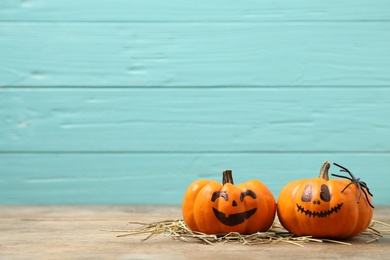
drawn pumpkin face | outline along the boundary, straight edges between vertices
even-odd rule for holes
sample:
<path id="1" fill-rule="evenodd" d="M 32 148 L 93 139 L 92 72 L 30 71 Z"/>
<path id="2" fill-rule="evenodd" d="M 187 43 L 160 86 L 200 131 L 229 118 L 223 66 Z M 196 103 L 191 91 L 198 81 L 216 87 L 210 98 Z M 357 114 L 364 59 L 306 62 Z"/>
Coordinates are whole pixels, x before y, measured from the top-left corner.
<path id="1" fill-rule="evenodd" d="M 301 198 L 301 204 L 299 201 L 296 203 L 297 207 L 297 211 L 307 216 L 315 218 L 324 218 L 329 216 L 332 214 L 337 213 L 341 208 L 344 202 L 337 203 L 333 203 L 334 201 L 331 202 L 332 196 L 330 189 L 327 184 L 322 184 L 314 183 L 312 184 L 307 184 L 303 190 Z M 329 205 L 332 204 L 332 206 Z"/>
<path id="2" fill-rule="evenodd" d="M 306 180 L 300 180 L 294 181 L 286 185 L 280 193 L 278 200 L 277 212 L 281 224 L 289 231 L 298 236 L 307 235 L 315 237 L 343 239 L 352 237 L 357 235 L 366 229 L 370 223 L 373 215 L 373 209 L 370 194 L 366 185 L 353 177 L 350 181 L 344 180 L 329 180 L 328 171 L 330 167 L 330 163 L 326 161 L 321 169 L 320 177 Z M 360 200 L 361 193 L 365 195 L 365 199 Z"/>
<path id="3" fill-rule="evenodd" d="M 225 171 L 223 174 L 223 185 L 215 181 L 201 180 L 196 181 L 189 186 L 183 198 L 182 210 L 184 219 L 189 228 L 193 230 L 209 234 L 218 234 L 230 232 L 237 232 L 243 234 L 249 234 L 261 231 L 266 231 L 272 225 L 276 211 L 276 204 L 273 196 L 266 186 L 259 181 L 253 180 L 234 186 L 231 171 Z"/>
<path id="4" fill-rule="evenodd" d="M 247 219 L 249 219 L 252 215 L 256 213 L 257 208 L 253 208 L 249 210 L 243 211 L 244 212 L 233 213 L 227 216 L 224 212 L 219 211 L 218 208 L 224 207 L 219 205 L 225 202 L 218 202 L 215 206 L 217 207 L 212 207 L 215 216 L 219 221 L 225 225 L 230 226 L 234 226 L 238 225 L 242 223 Z M 230 190 L 215 191 L 212 196 L 211 201 L 214 202 L 218 199 L 225 200 L 227 204 L 224 206 L 231 210 L 231 208 L 239 207 L 239 203 L 244 205 L 244 200 L 247 195 L 251 197 L 256 200 L 257 196 L 252 190 L 245 190 L 241 191 L 239 197 L 233 198 L 229 200 L 229 194 L 239 194 L 234 192 L 228 192 L 235 187 L 234 186 L 229 189 Z"/>

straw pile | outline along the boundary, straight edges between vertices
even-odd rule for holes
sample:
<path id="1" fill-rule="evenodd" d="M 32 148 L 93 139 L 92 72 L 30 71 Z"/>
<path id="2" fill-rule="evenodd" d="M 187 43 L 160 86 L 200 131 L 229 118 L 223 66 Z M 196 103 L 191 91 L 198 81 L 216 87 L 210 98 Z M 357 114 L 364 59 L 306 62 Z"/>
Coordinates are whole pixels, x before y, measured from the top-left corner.
<path id="1" fill-rule="evenodd" d="M 220 234 L 210 235 L 190 230 L 185 223 L 184 220 L 179 219 L 175 220 L 167 220 L 150 223 L 133 222 L 129 222 L 129 224 L 137 224 L 141 226 L 131 230 L 108 230 L 111 232 L 118 232 L 122 233 L 116 236 L 121 237 L 144 234 L 148 235 L 140 241 L 145 241 L 154 236 L 162 234 L 172 239 L 188 242 L 203 242 L 207 244 L 236 242 L 248 245 L 281 242 L 293 244 L 302 247 L 304 243 L 313 242 L 329 242 L 347 245 L 352 245 L 350 243 L 334 240 L 313 238 L 309 236 L 295 236 L 283 228 L 279 223 L 275 222 L 271 228 L 266 232 L 259 232 L 248 235 L 243 235 L 233 232 L 225 234 Z M 367 237 L 367 244 L 378 240 L 386 233 L 390 233 L 390 225 L 379 221 L 373 220 L 368 228 L 362 233 L 359 236 Z"/>

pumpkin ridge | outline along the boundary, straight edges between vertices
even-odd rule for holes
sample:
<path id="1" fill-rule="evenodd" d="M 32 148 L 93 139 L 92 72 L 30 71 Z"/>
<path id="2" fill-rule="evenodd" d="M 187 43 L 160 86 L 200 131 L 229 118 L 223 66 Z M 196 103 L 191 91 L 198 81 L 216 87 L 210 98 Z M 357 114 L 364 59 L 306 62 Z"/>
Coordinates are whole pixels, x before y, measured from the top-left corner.
<path id="1" fill-rule="evenodd" d="M 208 234 L 218 234 L 232 232 L 236 232 L 242 234 L 251 234 L 260 231 L 265 231 L 269 229 L 274 220 L 276 212 L 276 205 L 274 197 L 267 187 L 258 180 L 253 180 L 242 183 L 236 186 L 234 184 L 231 170 L 225 170 L 223 173 L 222 184 L 216 181 L 199 180 L 192 183 L 187 189 L 183 198 L 182 211 L 184 220 L 190 229 Z"/>
<path id="2" fill-rule="evenodd" d="M 344 239 L 353 237 L 359 234 L 366 229 L 369 225 L 373 215 L 372 194 L 368 191 L 366 183 L 357 178 L 344 167 L 340 171 L 347 172 L 350 176 L 335 175 L 348 180 L 329 179 L 329 173 L 330 163 L 326 160 L 321 167 L 319 178 L 305 179 L 293 181 L 286 184 L 280 192 L 277 204 L 277 212 L 280 222 L 287 230 L 296 235 L 307 235 L 315 237 Z M 360 196 L 366 199 L 361 199 L 359 203 Z"/>

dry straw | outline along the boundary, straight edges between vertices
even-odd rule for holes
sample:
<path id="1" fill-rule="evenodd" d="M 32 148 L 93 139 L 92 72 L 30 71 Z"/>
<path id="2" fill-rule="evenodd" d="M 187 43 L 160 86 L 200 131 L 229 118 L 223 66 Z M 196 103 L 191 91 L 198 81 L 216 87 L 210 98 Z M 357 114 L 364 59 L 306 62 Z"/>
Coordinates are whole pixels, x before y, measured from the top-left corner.
<path id="1" fill-rule="evenodd" d="M 156 235 L 162 234 L 172 239 L 188 242 L 203 242 L 212 245 L 215 243 L 225 243 L 236 242 L 248 245 L 259 244 L 264 244 L 277 242 L 281 242 L 293 244 L 302 247 L 304 243 L 313 242 L 330 242 L 345 245 L 351 245 L 351 243 L 341 241 L 326 239 L 319 239 L 308 236 L 295 236 L 286 230 L 277 222 L 266 232 L 259 232 L 248 235 L 242 235 L 235 232 L 224 234 L 220 234 L 210 235 L 190 230 L 182 219 L 178 219 L 176 220 L 167 220 L 149 223 L 135 222 L 129 222 L 129 224 L 136 224 L 141 226 L 131 230 L 108 230 L 111 232 L 118 232 L 123 233 L 116 236 L 121 237 L 143 234 L 149 234 L 140 241 L 145 241 Z M 367 243 L 377 241 L 386 233 L 390 233 L 390 225 L 376 220 L 373 220 L 368 228 L 358 236 L 363 236 L 369 239 Z M 384 227 L 387 229 L 380 229 Z"/>

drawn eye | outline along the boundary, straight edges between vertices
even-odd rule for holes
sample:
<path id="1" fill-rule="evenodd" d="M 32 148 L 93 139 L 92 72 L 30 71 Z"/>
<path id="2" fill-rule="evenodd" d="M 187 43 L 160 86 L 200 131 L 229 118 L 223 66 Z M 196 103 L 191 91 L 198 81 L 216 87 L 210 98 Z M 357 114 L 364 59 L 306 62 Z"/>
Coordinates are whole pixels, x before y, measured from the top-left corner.
<path id="1" fill-rule="evenodd" d="M 228 202 L 228 195 L 226 191 L 217 191 L 213 193 L 212 196 L 211 201 L 213 202 L 220 197 L 224 198 L 226 202 L 227 200 Z"/>
<path id="2" fill-rule="evenodd" d="M 253 198 L 254 199 L 258 198 L 257 197 L 255 193 L 251 190 L 246 190 L 242 192 L 241 191 L 240 197 L 240 201 L 243 202 L 244 198 L 247 196 L 249 196 Z"/>
<path id="3" fill-rule="evenodd" d="M 327 185 L 323 184 L 321 187 L 320 197 L 323 201 L 328 202 L 331 200 L 331 195 L 329 189 Z"/>
<path id="4" fill-rule="evenodd" d="M 303 202 L 310 202 L 312 199 L 312 185 L 308 184 L 305 188 L 303 193 L 301 199 Z"/>

